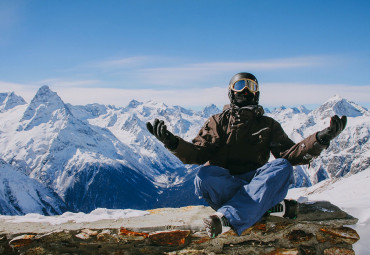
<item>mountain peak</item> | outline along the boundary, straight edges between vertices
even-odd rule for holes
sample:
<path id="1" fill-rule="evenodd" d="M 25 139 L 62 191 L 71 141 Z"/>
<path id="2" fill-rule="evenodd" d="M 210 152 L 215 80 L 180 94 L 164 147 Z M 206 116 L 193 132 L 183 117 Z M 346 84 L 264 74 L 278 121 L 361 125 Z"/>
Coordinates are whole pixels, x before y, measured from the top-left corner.
<path id="1" fill-rule="evenodd" d="M 41 124 L 49 121 L 53 115 L 53 111 L 54 112 L 58 110 L 62 112 L 65 115 L 71 114 L 69 110 L 57 93 L 52 91 L 46 84 L 39 89 L 24 113 L 21 122 L 23 122 L 26 130 L 31 129 L 33 126 Z"/>
<path id="2" fill-rule="evenodd" d="M 299 110 L 299 112 L 307 114 L 311 112 L 311 110 L 307 109 L 304 105 L 300 105 L 297 109 Z"/>
<path id="3" fill-rule="evenodd" d="M 327 100 L 328 101 L 340 101 L 344 99 L 344 98 L 337 94 L 335 94 L 335 95 Z"/>
<path id="4" fill-rule="evenodd" d="M 280 105 L 282 106 L 273 109 L 272 112 L 274 113 L 278 113 L 283 111 L 287 109 L 284 105 Z"/>
<path id="5" fill-rule="evenodd" d="M 23 105 L 27 103 L 26 102 L 22 97 L 17 95 L 13 92 L 9 92 L 11 93 L 0 93 L 0 112 L 6 111 L 15 107 L 19 105 Z"/>
<path id="6" fill-rule="evenodd" d="M 337 115 L 341 116 L 345 115 L 348 117 L 356 117 L 361 116 L 365 114 L 367 115 L 368 114 L 367 110 L 363 107 L 358 105 L 357 104 L 346 99 L 338 95 L 336 95 L 326 101 L 325 103 L 315 110 L 314 109 L 313 114 L 315 114 L 319 115 L 323 118 L 329 117 L 333 115 Z"/>
<path id="7" fill-rule="evenodd" d="M 206 106 L 201 113 L 201 116 L 207 118 L 213 115 L 221 112 L 221 111 L 215 104 L 211 104 L 211 105 Z"/>
<path id="8" fill-rule="evenodd" d="M 38 91 L 43 92 L 52 92 L 50 89 L 48 85 L 44 85 L 40 87 Z"/>
<path id="9" fill-rule="evenodd" d="M 279 106 L 281 107 L 276 108 L 277 111 L 280 111 L 288 109 L 283 105 Z"/>
<path id="10" fill-rule="evenodd" d="M 143 103 L 138 101 L 134 99 L 132 100 L 131 100 L 127 106 L 127 108 L 136 108 L 138 106 L 143 104 Z"/>
<path id="11" fill-rule="evenodd" d="M 45 102 L 56 99 L 61 101 L 60 97 L 58 96 L 56 92 L 54 92 L 50 89 L 48 85 L 42 85 L 44 86 L 40 87 L 32 101 L 38 100 L 39 101 L 43 101 Z"/>

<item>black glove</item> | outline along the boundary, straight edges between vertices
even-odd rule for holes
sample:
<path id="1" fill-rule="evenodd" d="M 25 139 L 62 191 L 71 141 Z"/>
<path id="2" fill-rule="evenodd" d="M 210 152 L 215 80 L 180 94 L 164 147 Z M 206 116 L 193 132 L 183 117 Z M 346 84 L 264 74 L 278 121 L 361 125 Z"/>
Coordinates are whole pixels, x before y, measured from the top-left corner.
<path id="1" fill-rule="evenodd" d="M 147 128 L 151 134 L 152 134 L 160 141 L 164 144 L 167 149 L 173 150 L 177 148 L 179 141 L 179 139 L 175 136 L 169 131 L 168 131 L 166 126 L 162 120 L 160 121 L 157 119 L 155 119 L 153 125 L 149 122 L 146 123 Z"/>
<path id="2" fill-rule="evenodd" d="M 330 126 L 327 128 L 317 133 L 316 137 L 319 142 L 324 145 L 329 145 L 331 140 L 333 139 L 341 133 L 344 129 L 346 125 L 347 121 L 347 117 L 343 115 L 340 119 L 337 115 L 333 115 L 335 116 L 331 117 Z"/>

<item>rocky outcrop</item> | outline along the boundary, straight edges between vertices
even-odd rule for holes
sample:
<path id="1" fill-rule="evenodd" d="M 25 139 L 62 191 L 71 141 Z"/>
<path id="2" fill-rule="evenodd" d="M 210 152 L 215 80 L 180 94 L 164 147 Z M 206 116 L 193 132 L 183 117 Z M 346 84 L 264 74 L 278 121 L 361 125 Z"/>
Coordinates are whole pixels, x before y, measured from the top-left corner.
<path id="1" fill-rule="evenodd" d="M 295 220 L 270 216 L 264 218 L 239 236 L 232 230 L 221 235 L 214 239 L 210 239 L 203 229 L 202 218 L 213 212 L 209 207 L 199 206 L 150 210 L 150 215 L 112 221 L 105 220 L 86 224 L 70 222 L 58 225 L 54 225 L 43 223 L 17 223 L 1 220 L 0 225 L 0 254 L 271 254 L 354 254 L 351 245 L 360 239 L 356 231 L 343 225 L 355 224 L 357 220 L 330 203 L 319 202 L 299 204 L 298 216 Z"/>

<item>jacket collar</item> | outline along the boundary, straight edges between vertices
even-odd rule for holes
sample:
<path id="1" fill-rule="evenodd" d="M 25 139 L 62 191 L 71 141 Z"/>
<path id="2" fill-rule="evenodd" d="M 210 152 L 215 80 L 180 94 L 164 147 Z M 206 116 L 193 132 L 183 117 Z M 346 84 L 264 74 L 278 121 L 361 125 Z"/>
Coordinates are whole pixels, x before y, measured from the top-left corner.
<path id="1" fill-rule="evenodd" d="M 224 106 L 224 111 L 228 110 L 229 111 L 231 112 L 231 121 L 234 125 L 244 123 L 246 123 L 254 119 L 257 119 L 263 116 L 264 112 L 263 107 L 259 105 L 252 105 L 244 107 L 239 107 L 235 105 L 231 104 Z"/>
<path id="2" fill-rule="evenodd" d="M 252 112 L 253 115 L 258 118 L 259 117 L 263 116 L 265 112 L 264 111 L 263 107 L 260 105 L 251 105 L 244 107 L 239 107 L 233 104 L 226 104 L 228 105 L 224 105 L 223 111 L 227 110 L 231 110 L 233 114 L 234 113 L 238 113 L 239 115 L 244 113 L 247 112 Z"/>

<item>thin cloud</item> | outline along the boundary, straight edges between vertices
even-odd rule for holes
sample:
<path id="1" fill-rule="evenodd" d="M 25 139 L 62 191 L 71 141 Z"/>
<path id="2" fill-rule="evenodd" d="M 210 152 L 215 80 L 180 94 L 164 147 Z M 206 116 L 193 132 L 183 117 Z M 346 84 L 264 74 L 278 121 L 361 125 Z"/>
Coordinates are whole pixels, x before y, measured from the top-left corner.
<path id="1" fill-rule="evenodd" d="M 97 80 L 66 80 L 58 78 L 54 78 L 52 79 L 48 79 L 37 82 L 39 84 L 47 85 L 58 88 L 82 87 L 93 87 L 99 85 L 103 85 L 103 81 Z"/>
<path id="2" fill-rule="evenodd" d="M 153 57 L 145 56 L 135 56 L 133 57 L 123 58 L 107 60 L 102 61 L 89 64 L 87 66 L 105 69 L 109 69 L 124 68 L 143 65 L 149 62 L 152 58 Z"/>
<path id="3" fill-rule="evenodd" d="M 63 89 L 58 92 L 66 102 L 73 104 L 86 104 L 93 103 L 110 104 L 118 106 L 125 106 L 133 99 L 144 102 L 151 100 L 159 102 L 163 102 L 169 105 L 180 105 L 185 107 L 204 106 L 211 104 L 215 104 L 221 107 L 229 102 L 227 94 L 227 87 L 199 88 L 189 89 L 185 88 L 178 90 L 163 90 L 143 89 L 139 90 L 94 88 L 90 89 L 76 88 Z M 269 83 L 262 86 L 261 91 L 260 104 L 267 106 L 277 106 L 284 105 L 288 106 L 299 105 L 322 104 L 327 100 L 337 94 L 349 100 L 356 102 L 360 104 L 369 102 L 368 97 L 370 93 L 370 86 L 327 85 L 317 84 L 289 84 Z"/>
<path id="4" fill-rule="evenodd" d="M 229 62 L 214 62 L 196 63 L 181 67 L 157 68 L 153 70 L 162 70 L 169 71 L 167 70 L 184 71 L 192 71 L 196 70 L 207 71 L 207 70 L 212 71 L 231 71 L 237 69 L 244 69 L 265 70 L 269 70 L 274 69 L 274 70 L 290 68 L 297 68 L 315 66 L 321 66 L 328 62 L 328 58 L 320 56 L 309 56 L 307 57 L 288 58 L 278 59 L 273 59 L 261 61 L 251 61 Z"/>
<path id="5" fill-rule="evenodd" d="M 181 61 L 180 59 L 160 56 L 146 55 L 143 56 L 137 56 L 118 58 L 113 58 L 105 60 L 98 61 L 82 65 L 82 67 L 89 68 L 95 68 L 99 69 L 116 71 L 116 69 L 132 69 L 136 68 L 139 70 L 143 68 L 147 68 L 149 66 L 167 65 L 171 65 L 175 62 Z"/>
<path id="6" fill-rule="evenodd" d="M 246 70 L 261 71 L 286 69 L 312 67 L 318 67 L 330 64 L 330 63 L 337 62 L 337 58 L 326 56 L 309 56 L 305 57 L 288 58 L 259 61 L 229 62 L 212 62 L 198 63 L 176 66 L 149 68 L 147 68 L 140 70 L 140 78 L 138 75 L 137 79 L 140 79 L 150 81 L 154 84 L 159 85 L 175 85 L 182 84 L 182 85 L 191 83 L 200 84 L 205 81 L 210 80 L 214 77 L 219 77 L 222 75 L 239 72 L 241 70 Z M 175 84 L 174 81 L 178 81 Z"/>
<path id="7" fill-rule="evenodd" d="M 216 86 L 219 81 L 228 80 L 231 74 L 244 70 L 249 70 L 253 72 L 300 68 L 320 67 L 334 63 L 338 63 L 338 57 L 330 56 L 307 56 L 291 58 L 272 59 L 251 61 L 238 61 L 234 62 L 226 61 L 187 63 L 190 60 L 158 56 L 149 56 L 137 56 L 104 60 L 92 63 L 84 64 L 64 71 L 76 75 L 81 74 L 85 77 L 95 77 L 98 79 L 104 80 L 105 86 L 115 87 L 119 87 L 123 88 L 129 84 L 138 88 L 161 87 L 169 87 L 174 88 L 203 86 L 210 87 Z"/>
<path id="8" fill-rule="evenodd" d="M 58 93 L 64 102 L 76 105 L 84 105 L 92 103 L 108 104 L 119 106 L 125 106 L 133 99 L 144 102 L 151 100 L 159 102 L 163 102 L 169 105 L 178 105 L 186 107 L 205 106 L 211 104 L 215 104 L 220 107 L 229 103 L 227 92 L 227 86 L 217 86 L 209 88 L 187 88 L 162 90 L 150 89 L 130 89 L 106 88 L 66 87 L 50 85 L 50 88 Z M 278 106 L 282 105 L 289 106 L 320 104 L 337 94 L 347 99 L 360 104 L 369 104 L 370 85 L 364 86 L 352 86 L 344 84 L 319 84 L 297 83 L 263 83 L 261 87 L 260 103 L 264 106 Z M 15 93 L 23 97 L 29 102 L 33 97 L 40 86 L 4 82 L 0 81 L 0 92 L 8 92 L 15 91 Z"/>

